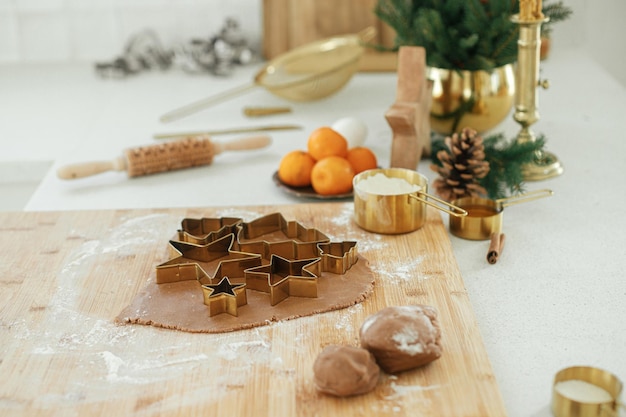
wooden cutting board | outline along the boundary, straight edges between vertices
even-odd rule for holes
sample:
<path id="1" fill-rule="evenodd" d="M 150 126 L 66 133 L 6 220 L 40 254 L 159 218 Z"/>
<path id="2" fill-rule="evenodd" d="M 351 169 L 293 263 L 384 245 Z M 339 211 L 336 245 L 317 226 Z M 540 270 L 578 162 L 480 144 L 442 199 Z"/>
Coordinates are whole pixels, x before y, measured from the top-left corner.
<path id="1" fill-rule="evenodd" d="M 352 203 L 322 203 L 284 206 L 57 212 L 24 212 L 0 213 L 2 263 L 0 267 L 0 376 L 0 415 L 165 415 L 348 416 L 377 415 L 412 416 L 421 415 L 452 416 L 505 416 L 505 410 L 440 213 L 430 208 L 426 225 L 416 232 L 392 237 L 364 232 L 352 222 Z M 362 303 L 343 310 L 276 323 L 254 329 L 222 334 L 193 334 L 139 325 L 115 325 L 112 320 L 154 276 L 154 266 L 168 259 L 167 243 L 186 217 L 242 217 L 246 222 L 272 212 L 281 212 L 285 218 L 322 231 L 334 240 L 357 240 L 360 254 L 368 259 L 376 280 L 373 294 Z M 328 344 L 358 345 L 358 331 L 365 318 L 385 306 L 424 303 L 439 309 L 444 353 L 440 359 L 423 368 L 393 376 L 383 374 L 375 391 L 354 398 L 335 398 L 317 393 L 313 383 L 312 365 L 318 353 Z"/>
<path id="2" fill-rule="evenodd" d="M 389 48 L 394 45 L 395 31 L 377 18 L 373 11 L 378 0 L 263 0 L 263 54 L 266 59 L 271 59 L 295 47 L 318 40 L 334 36 L 356 33 L 368 27 L 374 27 L 377 31 L 376 37 L 370 42 L 374 45 L 379 45 Z M 392 52 L 381 52 L 369 47 L 362 58 L 359 67 L 359 71 L 395 71 L 397 64 L 397 54 Z"/>

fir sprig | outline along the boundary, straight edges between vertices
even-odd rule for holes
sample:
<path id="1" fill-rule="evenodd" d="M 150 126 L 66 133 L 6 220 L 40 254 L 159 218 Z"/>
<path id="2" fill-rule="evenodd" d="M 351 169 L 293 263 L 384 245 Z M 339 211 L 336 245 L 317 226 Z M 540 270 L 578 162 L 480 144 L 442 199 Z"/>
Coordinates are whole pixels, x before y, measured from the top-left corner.
<path id="1" fill-rule="evenodd" d="M 553 24 L 567 19 L 570 17 L 573 12 L 572 9 L 564 5 L 563 1 L 559 1 L 555 3 L 550 3 L 547 1 L 543 3 L 542 12 L 543 10 L 544 15 L 550 18 L 550 20 L 542 25 L 541 30 L 542 35 L 546 36 L 550 36 L 553 29 Z"/>
<path id="2" fill-rule="evenodd" d="M 478 180 L 479 184 L 487 190 L 487 197 L 494 199 L 502 198 L 520 193 L 524 191 L 523 165 L 533 162 L 537 155 L 545 146 L 545 136 L 541 135 L 533 142 L 520 143 L 516 141 L 507 141 L 503 133 L 499 133 L 485 137 L 483 141 L 485 158 L 490 168 L 488 174 L 483 178 Z M 431 148 L 432 162 L 441 167 L 441 163 L 436 156 L 439 150 L 447 149 L 443 139 L 438 138 L 433 140 Z"/>
<path id="3" fill-rule="evenodd" d="M 477 0 L 379 0 L 374 10 L 377 16 L 396 30 L 395 48 L 405 45 L 423 46 L 427 52 L 427 65 L 432 67 L 463 70 L 489 70 L 515 61 L 517 50 L 517 25 L 510 21 L 510 16 L 515 12 L 516 2 L 511 0 L 493 0 L 489 1 Z"/>
<path id="4" fill-rule="evenodd" d="M 490 70 L 517 61 L 518 26 L 510 20 L 511 15 L 519 12 L 519 0 L 378 0 L 374 12 L 379 19 L 395 29 L 397 33 L 393 50 L 406 45 L 421 46 L 426 49 L 427 65 L 431 67 L 458 70 Z M 542 26 L 542 33 L 548 34 L 553 23 L 567 19 L 573 12 L 560 1 L 553 3 L 545 0 L 542 10 L 545 16 L 550 17 L 550 21 Z"/>

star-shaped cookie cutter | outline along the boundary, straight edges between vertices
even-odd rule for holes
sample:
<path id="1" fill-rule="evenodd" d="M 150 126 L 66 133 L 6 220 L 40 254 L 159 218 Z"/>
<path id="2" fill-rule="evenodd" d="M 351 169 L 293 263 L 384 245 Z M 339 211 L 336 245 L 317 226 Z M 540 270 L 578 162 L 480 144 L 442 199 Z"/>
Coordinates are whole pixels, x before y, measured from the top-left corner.
<path id="1" fill-rule="evenodd" d="M 176 239 L 180 241 L 199 244 L 200 245 L 209 243 L 221 237 L 231 234 L 236 234 L 238 230 L 238 226 L 244 221 L 240 218 L 230 217 L 223 217 L 221 218 L 199 218 L 201 219 L 187 218 L 183 219 L 181 223 L 181 229 L 178 230 Z"/>
<path id="2" fill-rule="evenodd" d="M 209 316 L 211 317 L 223 313 L 227 313 L 234 316 L 238 316 L 238 307 L 242 306 L 247 304 L 246 288 L 246 284 L 232 284 L 228 277 L 224 276 L 217 284 L 208 284 L 202 285 L 204 304 L 209 307 Z"/>
<path id="3" fill-rule="evenodd" d="M 329 238 L 317 229 L 305 227 L 297 221 L 287 221 L 281 213 L 272 213 L 247 223 L 240 224 L 237 239 L 237 249 L 242 252 L 255 253 L 261 254 L 263 259 L 269 261 L 272 255 L 277 255 L 287 259 L 307 259 L 321 256 L 317 244 L 330 242 Z M 274 239 L 270 242 L 269 237 L 273 235 Z"/>
<path id="4" fill-rule="evenodd" d="M 355 241 L 332 242 L 325 234 L 314 228 L 307 228 L 295 221 L 287 221 L 281 213 L 272 213 L 247 223 L 238 218 L 225 217 L 219 218 L 184 219 L 176 237 L 168 242 L 172 258 L 156 267 L 156 284 L 171 283 L 188 280 L 196 280 L 201 284 L 205 303 L 209 308 L 210 317 L 224 312 L 236 316 L 237 308 L 247 303 L 246 288 L 270 294 L 270 303 L 272 307 L 291 296 L 314 298 L 318 295 L 318 280 L 324 271 L 342 275 L 359 260 Z M 208 266 L 217 263 L 214 272 L 208 271 Z"/>
<path id="5" fill-rule="evenodd" d="M 289 260 L 277 255 L 271 255 L 270 264 L 247 269 L 245 272 L 246 281 L 248 288 L 270 294 L 270 304 L 273 306 L 291 296 L 313 298 L 317 298 L 317 282 L 318 278 L 321 274 L 321 258 L 314 258 L 299 260 Z"/>
<path id="6" fill-rule="evenodd" d="M 261 265 L 262 261 L 260 255 L 252 253 L 246 253 L 232 250 L 234 239 L 234 234 L 228 234 L 209 243 L 201 245 L 194 243 L 170 240 L 170 249 L 173 254 L 172 258 L 156 267 L 156 280 L 157 284 L 178 282 L 188 280 L 197 280 L 203 283 L 213 284 L 215 280 L 219 281 L 225 275 L 219 276 L 224 269 L 244 270 L 248 268 Z M 219 262 L 214 272 L 207 271 L 203 265 Z"/>

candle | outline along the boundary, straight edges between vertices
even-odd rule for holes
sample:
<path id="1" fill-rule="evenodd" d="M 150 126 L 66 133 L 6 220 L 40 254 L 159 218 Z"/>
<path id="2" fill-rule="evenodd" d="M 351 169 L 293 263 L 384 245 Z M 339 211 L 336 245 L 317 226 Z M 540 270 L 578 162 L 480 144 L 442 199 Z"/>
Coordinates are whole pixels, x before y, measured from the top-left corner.
<path id="1" fill-rule="evenodd" d="M 534 18 L 537 19 L 543 19 L 542 6 L 542 0 L 536 0 L 534 14 Z"/>
<path id="2" fill-rule="evenodd" d="M 542 6 L 542 0 L 520 0 L 520 17 L 519 15 L 521 21 L 527 21 L 538 20 L 543 19 Z"/>
<path id="3" fill-rule="evenodd" d="M 541 11 L 541 0 L 537 0 L 537 3 L 535 3 L 535 19 L 540 19 L 543 17 L 543 13 Z"/>
<path id="4" fill-rule="evenodd" d="M 531 20 L 532 14 L 532 4 L 533 0 L 520 0 L 520 20 L 523 21 Z"/>
<path id="5" fill-rule="evenodd" d="M 572 379 L 556 383 L 554 387 L 557 392 L 564 397 L 577 402 L 591 404 L 598 404 L 610 402 L 614 400 L 609 392 L 598 386 L 585 381 Z"/>

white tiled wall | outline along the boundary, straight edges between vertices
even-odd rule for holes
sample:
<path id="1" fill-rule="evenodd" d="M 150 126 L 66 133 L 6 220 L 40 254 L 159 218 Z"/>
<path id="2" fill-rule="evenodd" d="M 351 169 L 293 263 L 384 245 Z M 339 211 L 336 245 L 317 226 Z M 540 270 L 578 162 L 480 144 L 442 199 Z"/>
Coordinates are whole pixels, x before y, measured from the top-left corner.
<path id="1" fill-rule="evenodd" d="M 261 38 L 262 0 L 0 0 L 0 63 L 25 62 L 74 61 L 105 60 L 119 55 L 130 36 L 148 28 L 156 32 L 166 47 L 186 42 L 193 38 L 207 38 L 219 31 L 226 17 L 233 17 L 237 19 L 247 39 L 251 42 L 259 43 Z"/>

